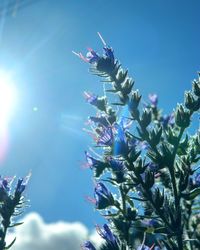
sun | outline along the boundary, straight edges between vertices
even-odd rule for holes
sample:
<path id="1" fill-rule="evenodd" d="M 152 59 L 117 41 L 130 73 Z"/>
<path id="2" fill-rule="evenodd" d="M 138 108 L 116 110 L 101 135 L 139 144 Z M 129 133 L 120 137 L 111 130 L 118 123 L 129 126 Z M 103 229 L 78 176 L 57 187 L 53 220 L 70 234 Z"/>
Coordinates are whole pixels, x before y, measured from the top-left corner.
<path id="1" fill-rule="evenodd" d="M 1 132 L 1 131 L 7 128 L 16 106 L 17 96 L 17 91 L 12 78 L 12 75 L 5 71 L 0 70 L 0 134 Z"/>
<path id="2" fill-rule="evenodd" d="M 11 118 L 14 113 L 17 103 L 17 91 L 16 87 L 12 78 L 12 74 L 6 71 L 0 70 L 0 166 L 5 159 L 5 158 L 8 152 L 9 144 L 9 124 L 11 120 Z"/>

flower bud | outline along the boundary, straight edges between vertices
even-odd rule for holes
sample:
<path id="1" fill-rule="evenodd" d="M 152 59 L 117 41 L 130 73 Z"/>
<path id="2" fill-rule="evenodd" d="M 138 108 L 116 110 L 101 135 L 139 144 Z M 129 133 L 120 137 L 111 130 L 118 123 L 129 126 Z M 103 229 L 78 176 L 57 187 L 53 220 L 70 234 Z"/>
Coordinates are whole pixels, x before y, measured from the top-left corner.
<path id="1" fill-rule="evenodd" d="M 158 96 L 155 94 L 149 94 L 149 96 L 148 97 L 152 107 L 155 107 L 153 108 L 157 107 L 158 101 Z"/>
<path id="2" fill-rule="evenodd" d="M 91 93 L 85 91 L 84 94 L 84 96 L 87 102 L 92 105 L 96 107 L 100 110 L 102 111 L 106 111 L 107 107 L 107 101 L 106 96 L 98 97 L 98 96 Z"/>
<path id="3" fill-rule="evenodd" d="M 156 145 L 155 146 L 159 144 L 162 134 L 162 128 L 163 127 L 159 126 L 155 128 L 150 132 L 150 137 L 152 145 Z"/>
<path id="4" fill-rule="evenodd" d="M 190 115 L 189 111 L 186 111 L 183 106 L 182 104 L 178 106 L 175 113 L 175 121 L 178 126 L 182 128 L 185 128 L 189 126 L 190 122 Z"/>
<path id="5" fill-rule="evenodd" d="M 122 95 L 126 95 L 130 94 L 131 91 L 133 87 L 134 83 L 134 82 L 131 78 L 127 78 L 123 83 L 122 86 L 122 90 L 120 91 L 124 94 Z"/>
<path id="6" fill-rule="evenodd" d="M 128 70 L 124 71 L 123 71 L 121 68 L 118 72 L 116 77 L 117 79 L 118 84 L 120 84 L 124 82 L 127 76 L 128 72 Z"/>
<path id="7" fill-rule="evenodd" d="M 164 190 L 162 194 L 159 189 L 160 188 L 156 188 L 155 190 L 154 197 L 154 201 L 157 207 L 158 208 L 162 207 L 164 202 Z"/>
<path id="8" fill-rule="evenodd" d="M 152 187 L 154 184 L 154 173 L 153 173 L 149 170 L 150 171 L 146 171 L 145 174 L 145 185 L 147 189 L 153 188 Z"/>
<path id="9" fill-rule="evenodd" d="M 200 97 L 200 82 L 196 80 L 194 80 L 193 83 L 193 91 L 196 96 Z"/>
<path id="10" fill-rule="evenodd" d="M 189 92 L 185 92 L 185 104 L 186 108 L 187 108 L 192 111 L 197 111 L 200 107 L 200 98 L 196 99 L 194 97 L 190 91 Z"/>
<path id="11" fill-rule="evenodd" d="M 173 128 L 169 127 L 168 128 L 166 132 L 166 137 L 168 142 L 172 145 L 176 145 L 178 141 L 178 137 L 174 131 Z"/>
<path id="12" fill-rule="evenodd" d="M 133 91 L 131 94 L 131 96 L 128 104 L 130 112 L 132 112 L 132 111 L 137 109 L 138 106 L 141 99 L 141 95 L 139 94 L 138 89 L 137 91 Z"/>
<path id="13" fill-rule="evenodd" d="M 144 109 L 144 112 L 142 114 L 141 121 L 141 125 L 145 128 L 151 123 L 152 115 L 151 116 L 151 111 L 148 109 Z"/>
<path id="14" fill-rule="evenodd" d="M 81 246 L 83 250 L 96 250 L 96 249 L 93 244 L 89 241 L 87 241 Z"/>
<path id="15" fill-rule="evenodd" d="M 144 164 L 141 158 L 140 158 L 135 162 L 134 167 L 135 171 L 134 171 L 136 175 L 139 175 L 144 173 L 145 169 Z"/>
<path id="16" fill-rule="evenodd" d="M 102 182 L 99 182 L 98 184 L 97 182 L 94 192 L 96 207 L 97 209 L 101 210 L 113 205 L 114 203 L 114 199 L 111 193 Z"/>
<path id="17" fill-rule="evenodd" d="M 135 220 L 137 214 L 137 210 L 134 208 L 132 208 L 128 207 L 127 210 L 127 219 L 131 221 Z"/>
<path id="18" fill-rule="evenodd" d="M 103 228 L 100 228 L 98 225 L 96 228 L 98 234 L 107 242 L 108 246 L 113 248 L 114 249 L 119 249 L 118 244 L 118 238 L 113 234 L 111 230 L 106 223 L 105 225 L 104 223 Z M 112 248 L 107 248 L 110 249 Z"/>

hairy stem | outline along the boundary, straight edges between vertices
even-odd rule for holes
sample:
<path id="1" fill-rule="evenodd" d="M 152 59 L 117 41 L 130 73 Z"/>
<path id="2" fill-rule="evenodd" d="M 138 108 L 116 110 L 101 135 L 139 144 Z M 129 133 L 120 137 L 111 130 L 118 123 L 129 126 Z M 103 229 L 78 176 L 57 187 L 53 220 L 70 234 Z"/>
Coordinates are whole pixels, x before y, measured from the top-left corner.
<path id="1" fill-rule="evenodd" d="M 182 237 L 183 233 L 182 224 L 182 213 L 180 203 L 180 194 L 178 193 L 176 180 L 175 175 L 175 166 L 176 156 L 179 144 L 185 129 L 183 128 L 181 128 L 179 134 L 176 145 L 174 145 L 174 148 L 172 156 L 173 157 L 172 166 L 169 167 L 170 177 L 171 177 L 172 185 L 174 196 L 175 205 L 177 218 L 178 223 L 177 228 L 178 229 L 176 233 L 177 237 L 177 241 L 179 249 L 182 250 L 183 248 L 183 241 Z"/>

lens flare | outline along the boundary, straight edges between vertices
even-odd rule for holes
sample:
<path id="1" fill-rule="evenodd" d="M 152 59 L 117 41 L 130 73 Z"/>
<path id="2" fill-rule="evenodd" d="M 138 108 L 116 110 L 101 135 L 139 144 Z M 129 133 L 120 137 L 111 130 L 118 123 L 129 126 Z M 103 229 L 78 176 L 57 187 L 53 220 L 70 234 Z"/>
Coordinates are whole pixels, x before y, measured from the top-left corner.
<path id="1" fill-rule="evenodd" d="M 9 132 L 8 129 L 9 123 L 13 114 L 14 110 L 16 106 L 17 96 L 17 91 L 12 79 L 11 74 L 8 73 L 0 70 L 0 161 L 1 163 L 4 159 L 6 155 L 8 147 Z"/>

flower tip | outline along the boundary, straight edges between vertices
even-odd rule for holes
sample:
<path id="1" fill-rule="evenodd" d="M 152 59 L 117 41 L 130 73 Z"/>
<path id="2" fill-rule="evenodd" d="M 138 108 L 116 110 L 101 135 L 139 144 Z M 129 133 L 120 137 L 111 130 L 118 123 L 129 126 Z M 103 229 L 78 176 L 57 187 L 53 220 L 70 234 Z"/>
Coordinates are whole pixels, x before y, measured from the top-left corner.
<path id="1" fill-rule="evenodd" d="M 27 176 L 26 176 L 24 180 L 24 183 L 26 186 L 29 181 L 32 175 L 32 174 L 31 170 Z"/>
<path id="2" fill-rule="evenodd" d="M 87 63 L 88 63 L 88 62 L 87 58 L 82 55 L 82 53 L 78 52 L 80 53 L 78 53 L 74 51 L 71 52 L 74 54 Z"/>
<path id="3" fill-rule="evenodd" d="M 72 53 L 79 57 L 80 57 L 79 53 L 76 52 L 72 50 Z"/>
<path id="4" fill-rule="evenodd" d="M 89 92 L 85 91 L 83 93 L 83 97 L 88 101 L 91 97 L 92 96 Z"/>
<path id="5" fill-rule="evenodd" d="M 90 52 L 94 50 L 93 49 L 89 47 L 86 49 Z"/>
<path id="6" fill-rule="evenodd" d="M 97 32 L 98 35 L 102 42 L 104 46 L 106 46 L 106 42 L 105 41 L 100 33 L 101 32 Z"/>

